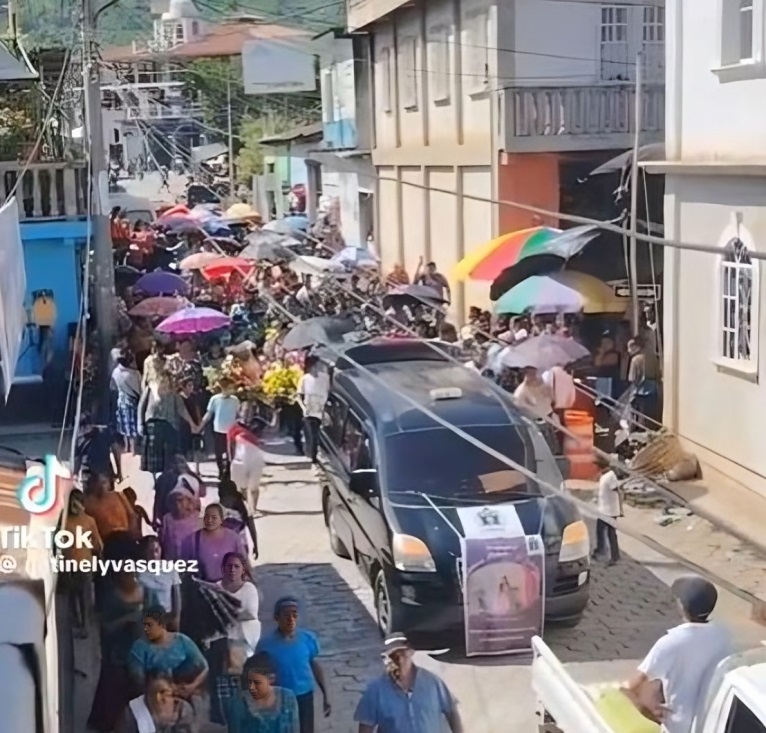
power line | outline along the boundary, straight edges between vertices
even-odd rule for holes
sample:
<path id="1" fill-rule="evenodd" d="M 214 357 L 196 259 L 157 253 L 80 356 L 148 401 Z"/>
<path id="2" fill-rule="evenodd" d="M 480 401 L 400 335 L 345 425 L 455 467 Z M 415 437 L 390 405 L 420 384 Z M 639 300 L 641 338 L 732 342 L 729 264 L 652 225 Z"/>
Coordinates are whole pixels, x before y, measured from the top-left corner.
<path id="1" fill-rule="evenodd" d="M 411 408 L 420 412 L 437 424 L 448 430 L 488 455 L 522 475 L 534 484 L 543 487 L 556 496 L 562 496 L 578 507 L 584 515 L 601 520 L 628 536 L 681 565 L 709 579 L 736 596 L 748 602 L 754 607 L 760 607 L 763 602 L 758 597 L 665 547 L 652 538 L 621 526 L 617 527 L 615 519 L 601 514 L 591 505 L 561 490 L 526 467 L 487 445 L 473 436 L 436 414 L 420 402 L 395 389 L 377 374 L 355 360 L 336 346 L 325 343 L 324 347 L 331 351 L 340 359 L 345 360 L 381 388 L 397 396 L 409 404 Z M 301 319 L 297 318 L 279 303 L 269 294 L 262 293 L 266 300 L 293 323 L 299 323 Z M 538 442 L 544 443 L 543 435 L 538 435 Z M 413 494 L 420 494 L 415 490 Z"/>

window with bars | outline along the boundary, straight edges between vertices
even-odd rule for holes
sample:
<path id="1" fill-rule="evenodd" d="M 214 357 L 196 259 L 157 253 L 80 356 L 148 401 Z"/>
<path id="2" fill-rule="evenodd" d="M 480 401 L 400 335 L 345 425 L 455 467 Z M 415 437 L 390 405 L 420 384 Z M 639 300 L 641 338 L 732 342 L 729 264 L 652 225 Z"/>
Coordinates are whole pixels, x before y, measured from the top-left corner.
<path id="1" fill-rule="evenodd" d="M 750 361 L 755 357 L 751 347 L 753 326 L 752 319 L 753 307 L 754 267 L 745 245 L 739 238 L 734 238 L 726 246 L 727 252 L 721 265 L 722 271 L 721 294 L 722 315 L 721 319 L 722 353 L 723 358 L 739 361 Z"/>
<path id="2" fill-rule="evenodd" d="M 657 6 L 647 6 L 641 9 L 643 14 L 642 23 L 642 39 L 641 48 L 643 52 L 642 60 L 645 80 L 652 82 L 660 82 L 665 80 L 665 8 Z"/>
<path id="3" fill-rule="evenodd" d="M 629 8 L 625 6 L 608 5 L 601 8 L 601 25 L 600 29 L 601 49 L 601 74 L 603 80 L 615 80 L 628 79 L 630 74 L 629 49 Z"/>
<path id="4" fill-rule="evenodd" d="M 419 72 L 417 61 L 417 47 L 415 38 L 405 38 L 400 42 L 398 70 L 398 77 L 400 81 L 401 106 L 410 110 L 416 109 L 418 104 L 418 85 L 417 83 Z"/>

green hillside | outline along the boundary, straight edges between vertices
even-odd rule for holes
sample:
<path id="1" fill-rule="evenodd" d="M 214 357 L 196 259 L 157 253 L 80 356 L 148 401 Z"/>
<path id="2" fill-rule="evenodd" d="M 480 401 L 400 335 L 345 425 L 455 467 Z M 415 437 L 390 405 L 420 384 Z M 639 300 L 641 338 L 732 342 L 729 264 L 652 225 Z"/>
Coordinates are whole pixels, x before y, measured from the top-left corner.
<path id="1" fill-rule="evenodd" d="M 313 32 L 318 32 L 341 23 L 344 2 L 330 2 L 324 0 L 229 0 L 197 0 L 197 5 L 203 15 L 212 21 L 235 13 L 261 15 L 275 22 L 302 27 Z M 19 26 L 27 46 L 31 48 L 49 48 L 59 46 L 68 46 L 80 39 L 73 38 L 73 18 L 76 11 L 74 6 L 59 0 L 21 0 L 19 10 Z M 98 39 L 103 46 L 128 44 L 134 40 L 147 37 L 152 31 L 149 0 L 120 0 L 100 15 L 98 23 Z"/>

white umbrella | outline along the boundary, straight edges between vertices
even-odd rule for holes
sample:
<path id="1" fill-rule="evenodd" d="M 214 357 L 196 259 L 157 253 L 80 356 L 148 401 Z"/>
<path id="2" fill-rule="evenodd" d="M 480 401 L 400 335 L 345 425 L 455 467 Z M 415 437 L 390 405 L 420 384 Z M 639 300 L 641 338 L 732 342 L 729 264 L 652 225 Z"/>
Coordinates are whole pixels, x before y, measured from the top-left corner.
<path id="1" fill-rule="evenodd" d="M 345 271 L 343 266 L 330 260 L 318 257 L 305 255 L 297 257 L 289 263 L 290 268 L 299 274 L 308 275 L 324 275 L 330 273 L 341 273 Z"/>

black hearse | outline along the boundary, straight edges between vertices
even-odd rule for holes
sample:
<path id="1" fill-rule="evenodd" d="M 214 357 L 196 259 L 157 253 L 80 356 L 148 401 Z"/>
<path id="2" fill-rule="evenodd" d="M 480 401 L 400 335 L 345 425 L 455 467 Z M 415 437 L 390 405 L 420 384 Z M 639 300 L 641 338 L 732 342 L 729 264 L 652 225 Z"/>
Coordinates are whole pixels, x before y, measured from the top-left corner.
<path id="1" fill-rule="evenodd" d="M 542 434 L 516 410 L 507 393 L 471 371 L 448 360 L 423 343 L 404 339 L 378 339 L 346 349 L 345 354 L 364 370 L 342 357 L 336 363 L 322 427 L 322 507 L 333 552 L 354 560 L 373 587 L 378 621 L 382 633 L 398 630 L 443 630 L 459 626 L 463 620 L 459 559 L 461 555 L 459 507 L 513 503 L 526 534 L 542 534 L 546 551 L 546 621 L 575 625 L 580 620 L 589 598 L 589 543 L 587 529 L 577 508 L 568 498 L 530 480 L 413 406 L 411 399 L 440 418 L 529 469 L 551 486 L 560 486 L 563 478 Z M 487 476 L 500 480 L 487 489 Z"/>

